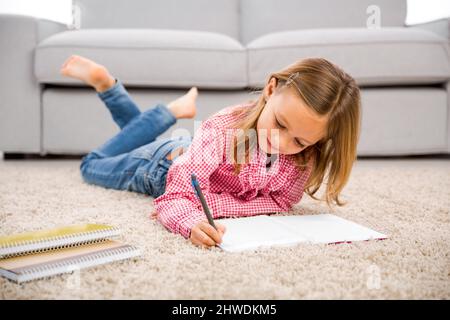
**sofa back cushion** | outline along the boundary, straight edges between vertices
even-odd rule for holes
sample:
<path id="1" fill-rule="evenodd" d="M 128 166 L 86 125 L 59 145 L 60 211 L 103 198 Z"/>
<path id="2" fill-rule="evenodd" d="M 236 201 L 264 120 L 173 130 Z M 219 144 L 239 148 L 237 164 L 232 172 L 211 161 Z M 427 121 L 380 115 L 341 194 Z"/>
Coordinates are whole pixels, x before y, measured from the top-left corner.
<path id="1" fill-rule="evenodd" d="M 239 0 L 147 0 L 74 0 L 75 12 L 80 11 L 80 29 L 95 28 L 147 28 L 188 30 L 207 31 L 221 33 L 232 37 L 239 41 Z"/>
<path id="2" fill-rule="evenodd" d="M 245 44 L 258 37 L 273 32 L 303 29 L 332 28 L 349 28 L 353 27 L 362 28 L 367 28 L 368 17 L 374 17 L 379 12 L 380 23 L 381 27 L 396 26 L 404 26 L 406 15 L 406 0 L 294 0 L 241 0 L 241 41 Z M 369 23 L 374 20 L 369 19 Z M 369 7 L 373 5 L 378 7 Z"/>

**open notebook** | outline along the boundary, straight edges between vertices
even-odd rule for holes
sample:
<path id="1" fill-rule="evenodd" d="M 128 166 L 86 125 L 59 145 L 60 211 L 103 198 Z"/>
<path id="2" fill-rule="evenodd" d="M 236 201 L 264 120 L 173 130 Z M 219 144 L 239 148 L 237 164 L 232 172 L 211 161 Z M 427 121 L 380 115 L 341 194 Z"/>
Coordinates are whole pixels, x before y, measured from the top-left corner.
<path id="1" fill-rule="evenodd" d="M 17 282 L 23 282 L 64 273 L 69 273 L 79 269 L 95 266 L 115 261 L 131 258 L 140 255 L 140 250 L 135 247 L 116 240 L 120 232 L 117 228 L 111 226 L 96 224 L 84 224 L 32 232 L 0 237 L 0 275 Z"/>
<path id="2" fill-rule="evenodd" d="M 326 244 L 388 238 L 383 234 L 375 231 L 355 223 L 331 214 L 319 214 L 317 215 L 287 215 L 283 216 L 267 215 L 263 215 L 241 218 L 237 218 L 221 219 L 217 221 L 225 225 L 227 229 L 222 239 L 222 243 L 218 245 L 222 250 L 233 252 L 277 246 L 291 246 L 302 242 L 315 243 L 324 243 Z"/>

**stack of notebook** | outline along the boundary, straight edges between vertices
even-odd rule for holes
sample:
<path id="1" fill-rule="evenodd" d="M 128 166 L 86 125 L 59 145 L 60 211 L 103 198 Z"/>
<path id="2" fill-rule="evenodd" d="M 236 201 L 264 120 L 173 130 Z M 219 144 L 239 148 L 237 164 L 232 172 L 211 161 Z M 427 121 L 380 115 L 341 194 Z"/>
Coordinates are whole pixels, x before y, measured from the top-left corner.
<path id="1" fill-rule="evenodd" d="M 69 273 L 75 270 L 139 256 L 141 251 L 133 246 L 125 244 L 114 239 L 118 237 L 120 232 L 117 228 L 105 225 L 93 224 L 85 224 L 20 234 L 10 236 L 0 237 L 0 275 L 17 282 L 22 282 L 64 273 Z"/>

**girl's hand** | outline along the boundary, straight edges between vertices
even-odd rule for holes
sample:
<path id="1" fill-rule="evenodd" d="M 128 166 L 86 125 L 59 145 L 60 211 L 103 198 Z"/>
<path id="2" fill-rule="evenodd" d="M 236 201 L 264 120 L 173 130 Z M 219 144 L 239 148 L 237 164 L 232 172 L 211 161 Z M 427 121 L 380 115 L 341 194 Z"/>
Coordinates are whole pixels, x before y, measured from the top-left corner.
<path id="1" fill-rule="evenodd" d="M 195 245 L 208 248 L 212 247 L 222 242 L 222 237 L 226 229 L 224 225 L 216 222 L 214 222 L 218 230 L 217 230 L 206 221 L 201 221 L 194 226 L 191 230 L 190 241 Z"/>

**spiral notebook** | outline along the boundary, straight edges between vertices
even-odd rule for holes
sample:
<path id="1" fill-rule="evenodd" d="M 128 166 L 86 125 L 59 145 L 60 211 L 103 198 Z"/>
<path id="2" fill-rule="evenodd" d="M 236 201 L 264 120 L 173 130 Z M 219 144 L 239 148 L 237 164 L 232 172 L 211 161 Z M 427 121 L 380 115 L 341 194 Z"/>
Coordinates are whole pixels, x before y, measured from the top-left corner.
<path id="1" fill-rule="evenodd" d="M 84 224 L 26 233 L 8 236 L 0 237 L 0 275 L 18 283 L 65 273 L 69 273 L 79 269 L 95 266 L 115 261 L 136 257 L 140 255 L 140 249 L 116 240 L 120 234 L 120 229 L 111 226 L 98 224 Z"/>
<path id="2" fill-rule="evenodd" d="M 318 214 L 316 215 L 260 215 L 251 217 L 222 219 L 217 221 L 226 226 L 226 231 L 223 236 L 222 242 L 217 246 L 226 251 L 233 252 L 257 249 L 264 249 L 274 246 L 291 246 L 300 243 L 318 243 L 333 244 L 347 242 L 370 240 L 379 240 L 387 238 L 387 236 L 371 229 L 337 216 L 330 214 Z"/>

